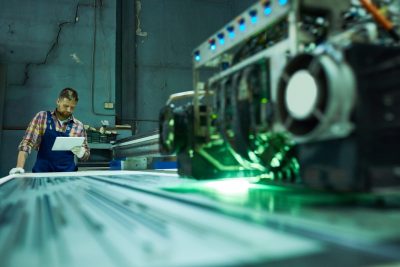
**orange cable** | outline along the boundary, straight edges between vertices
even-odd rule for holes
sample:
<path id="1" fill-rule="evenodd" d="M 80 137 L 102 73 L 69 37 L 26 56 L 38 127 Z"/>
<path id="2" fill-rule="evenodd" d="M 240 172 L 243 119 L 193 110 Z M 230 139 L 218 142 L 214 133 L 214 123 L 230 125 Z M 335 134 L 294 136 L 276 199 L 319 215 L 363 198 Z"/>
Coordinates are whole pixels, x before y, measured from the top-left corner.
<path id="1" fill-rule="evenodd" d="M 371 13 L 375 20 L 385 29 L 389 31 L 393 30 L 394 26 L 392 22 L 383 15 L 381 14 L 379 10 L 371 1 L 367 0 L 359 0 L 366 10 L 370 13 Z"/>

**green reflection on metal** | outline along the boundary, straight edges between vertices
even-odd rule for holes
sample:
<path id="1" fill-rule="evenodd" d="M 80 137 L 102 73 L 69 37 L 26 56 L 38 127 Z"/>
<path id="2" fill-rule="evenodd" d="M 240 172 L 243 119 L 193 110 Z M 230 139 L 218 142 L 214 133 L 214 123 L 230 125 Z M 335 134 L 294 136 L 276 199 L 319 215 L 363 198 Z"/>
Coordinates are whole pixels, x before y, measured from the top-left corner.
<path id="1" fill-rule="evenodd" d="M 351 205 L 371 202 L 373 198 L 369 195 L 357 193 L 336 193 L 322 192 L 302 187 L 294 186 L 286 186 L 271 184 L 252 183 L 251 180 L 257 177 L 238 177 L 227 179 L 218 179 L 206 181 L 197 181 L 190 183 L 186 183 L 176 186 L 163 188 L 164 190 L 177 193 L 186 193 L 198 194 L 222 203 L 231 204 L 258 210 L 262 210 L 270 212 L 303 213 L 312 208 L 335 207 L 339 205 Z"/>
<path id="2" fill-rule="evenodd" d="M 257 185 L 250 183 L 248 179 L 246 178 L 234 178 L 236 179 L 217 180 L 204 183 L 203 185 L 206 189 L 210 189 L 215 191 L 216 193 L 227 194 L 234 194 L 246 192 L 251 188 L 253 187 L 257 187 Z"/>

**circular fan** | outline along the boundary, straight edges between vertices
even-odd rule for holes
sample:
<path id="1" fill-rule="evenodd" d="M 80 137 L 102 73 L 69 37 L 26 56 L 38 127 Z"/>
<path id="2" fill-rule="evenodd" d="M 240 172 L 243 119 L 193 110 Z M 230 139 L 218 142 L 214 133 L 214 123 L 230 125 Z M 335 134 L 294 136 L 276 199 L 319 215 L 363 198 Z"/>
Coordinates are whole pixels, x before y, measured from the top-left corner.
<path id="1" fill-rule="evenodd" d="M 351 129 L 350 116 L 351 110 L 354 104 L 355 94 L 355 81 L 353 73 L 350 68 L 345 62 L 336 60 L 327 55 L 319 55 L 301 54 L 292 59 L 285 68 L 278 84 L 277 101 L 277 107 L 280 121 L 284 128 L 292 134 L 295 139 L 299 142 L 343 136 L 349 133 Z"/>

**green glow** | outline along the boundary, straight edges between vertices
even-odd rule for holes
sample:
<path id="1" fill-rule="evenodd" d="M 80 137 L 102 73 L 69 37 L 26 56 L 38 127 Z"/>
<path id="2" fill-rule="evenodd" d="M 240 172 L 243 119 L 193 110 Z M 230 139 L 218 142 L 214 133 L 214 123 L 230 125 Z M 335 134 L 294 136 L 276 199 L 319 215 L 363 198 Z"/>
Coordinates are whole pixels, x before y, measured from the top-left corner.
<path id="1" fill-rule="evenodd" d="M 273 173 L 263 173 L 265 174 L 261 174 L 254 182 L 258 182 L 262 179 L 263 179 L 273 180 Z"/>
<path id="2" fill-rule="evenodd" d="M 241 194 L 246 193 L 248 192 L 249 188 L 253 188 L 256 187 L 255 185 L 250 183 L 248 179 L 249 178 L 233 178 L 235 179 L 230 179 L 213 181 L 207 182 L 204 184 L 205 188 L 210 189 L 212 189 L 216 193 L 226 195 L 226 194 L 233 195 Z"/>
<path id="3" fill-rule="evenodd" d="M 266 170 L 265 166 L 262 165 L 258 163 L 253 163 L 248 161 L 238 154 L 230 147 L 228 147 L 228 149 L 240 165 L 244 167 L 244 168 L 256 170 L 260 171 L 264 171 Z"/>
<path id="4" fill-rule="evenodd" d="M 262 98 L 261 101 L 262 104 L 264 104 L 268 103 L 268 99 L 266 98 Z"/>
<path id="5" fill-rule="evenodd" d="M 248 154 L 251 161 L 255 162 L 259 162 L 259 159 L 256 154 L 250 151 Z"/>
<path id="6" fill-rule="evenodd" d="M 211 117 L 213 119 L 217 119 L 218 118 L 217 114 L 212 114 Z"/>
<path id="7" fill-rule="evenodd" d="M 280 160 L 276 157 L 274 157 L 271 161 L 270 165 L 275 168 L 280 166 Z"/>
<path id="8" fill-rule="evenodd" d="M 232 172 L 243 170 L 243 168 L 239 165 L 228 165 L 220 164 L 222 163 L 211 154 L 206 151 L 205 149 L 201 148 L 198 151 L 198 153 L 204 157 L 205 159 L 219 170 L 228 171 L 226 172 L 234 171 Z M 221 176 L 220 178 L 222 178 Z"/>
<path id="9" fill-rule="evenodd" d="M 206 189 L 208 191 L 212 191 L 219 194 L 223 195 L 227 195 L 242 194 L 251 190 L 267 190 L 264 192 L 273 191 L 283 191 L 287 192 L 297 190 L 292 188 L 288 187 L 270 184 L 261 184 L 253 183 L 257 181 L 258 177 L 234 177 L 236 178 L 221 179 L 210 181 L 202 182 L 201 184 L 197 184 L 197 189 L 202 188 Z M 273 176 L 273 172 L 269 176 L 269 180 Z M 268 174 L 263 174 L 265 178 Z"/>
<path id="10" fill-rule="evenodd" d="M 174 125 L 174 120 L 173 119 L 169 120 L 169 124 L 168 122 L 169 126 L 173 127 Z"/>
<path id="11" fill-rule="evenodd" d="M 168 132 L 168 136 L 167 140 L 168 142 L 172 142 L 174 139 L 174 133 L 170 132 L 169 134 Z"/>
<path id="12" fill-rule="evenodd" d="M 265 149 L 265 147 L 261 145 L 258 145 L 256 151 L 257 154 L 260 155 L 263 153 L 264 153 Z"/>
<path id="13" fill-rule="evenodd" d="M 276 173 L 272 172 L 270 173 L 271 177 L 270 175 L 271 178 L 269 179 L 274 180 L 276 179 L 275 175 L 276 177 Z"/>

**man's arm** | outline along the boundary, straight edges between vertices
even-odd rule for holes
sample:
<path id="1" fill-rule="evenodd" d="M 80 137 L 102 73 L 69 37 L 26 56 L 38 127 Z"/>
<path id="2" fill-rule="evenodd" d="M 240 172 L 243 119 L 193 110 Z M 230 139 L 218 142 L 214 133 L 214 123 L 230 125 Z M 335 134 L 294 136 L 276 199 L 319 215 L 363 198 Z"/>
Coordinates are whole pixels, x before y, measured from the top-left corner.
<path id="1" fill-rule="evenodd" d="M 17 163 L 16 167 L 24 168 L 25 163 L 28 155 L 28 153 L 24 151 L 19 151 L 17 159 Z"/>
<path id="2" fill-rule="evenodd" d="M 10 175 L 15 174 L 21 174 L 25 173 L 24 167 L 26 159 L 28 155 L 28 153 L 24 151 L 19 151 L 17 159 L 17 163 L 16 167 L 11 169 L 9 173 Z"/>
<path id="3" fill-rule="evenodd" d="M 20 144 L 18 148 L 19 152 L 18 151 L 17 162 L 16 167 L 11 169 L 9 173 L 11 174 L 24 173 L 24 168 L 25 162 L 27 158 L 30 153 L 32 148 L 36 149 L 39 147 L 41 139 L 40 139 L 44 131 L 44 127 L 47 117 L 47 113 L 44 111 L 37 113 L 30 123 Z"/>

